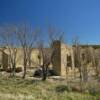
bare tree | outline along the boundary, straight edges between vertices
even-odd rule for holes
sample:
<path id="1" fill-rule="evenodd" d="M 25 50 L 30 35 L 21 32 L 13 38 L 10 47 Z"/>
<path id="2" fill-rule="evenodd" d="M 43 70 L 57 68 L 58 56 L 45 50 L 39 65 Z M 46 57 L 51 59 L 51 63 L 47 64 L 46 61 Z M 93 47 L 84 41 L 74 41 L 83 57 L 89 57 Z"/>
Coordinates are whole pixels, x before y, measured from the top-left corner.
<path id="1" fill-rule="evenodd" d="M 48 69 L 50 64 L 53 64 L 54 59 L 53 59 L 57 51 L 57 50 L 58 49 L 54 48 L 54 42 L 56 41 L 60 41 L 60 43 L 63 39 L 63 34 L 65 33 L 60 32 L 53 27 L 49 27 L 48 30 L 47 34 L 48 36 L 48 45 L 49 49 L 48 50 L 44 47 L 46 47 L 44 43 L 42 41 L 39 46 L 39 51 L 42 56 L 43 62 L 43 64 L 41 66 L 43 73 L 43 75 L 42 80 L 45 81 L 47 77 Z"/>
<path id="2" fill-rule="evenodd" d="M 24 58 L 23 56 L 23 63 L 24 69 L 23 78 L 25 78 L 27 69 L 28 68 L 26 67 L 31 65 L 31 55 L 33 48 L 35 45 L 37 38 L 37 33 L 38 31 L 37 30 L 33 31 L 31 26 L 30 25 L 26 25 L 24 24 L 18 27 L 18 34 L 17 35 L 20 42 L 22 49 Z"/>
<path id="3" fill-rule="evenodd" d="M 93 69 L 94 67 L 97 73 L 100 71 L 100 69 L 98 69 L 100 59 L 99 50 L 95 51 L 94 48 L 88 45 L 79 45 L 79 42 L 77 42 L 77 38 L 74 43 L 74 52 L 75 66 L 76 67 L 79 69 L 80 77 L 80 84 L 82 92 L 84 88 L 85 89 L 87 81 L 88 81 L 88 74 L 90 69 L 88 65 L 92 63 Z"/>
<path id="4" fill-rule="evenodd" d="M 15 76 L 16 63 L 16 59 L 17 49 L 16 48 L 17 42 L 16 38 L 17 30 L 15 26 L 16 25 L 5 25 L 0 27 L 2 42 L 3 40 L 3 44 L 7 51 L 9 56 L 9 61 L 11 62 L 8 62 L 12 65 L 8 67 L 12 68 L 11 69 L 12 71 L 12 76 Z"/>
<path id="5" fill-rule="evenodd" d="M 48 29 L 48 34 L 49 40 L 49 44 L 52 45 L 54 41 L 57 41 L 64 42 L 64 32 L 58 31 L 55 27 L 51 26 L 49 26 Z"/>
<path id="6" fill-rule="evenodd" d="M 100 49 L 96 49 L 92 51 L 94 52 L 92 55 L 92 63 L 95 70 L 96 76 L 99 76 L 100 72 Z"/>
<path id="7" fill-rule="evenodd" d="M 78 37 L 75 37 L 72 42 L 73 42 L 73 45 L 74 49 L 73 47 L 74 55 L 74 59 L 75 67 L 79 69 L 80 75 L 80 77 L 82 77 L 81 72 L 81 60 L 80 62 L 81 58 L 80 60 L 81 56 L 80 57 L 81 53 L 81 48 L 79 44 L 79 40 Z"/>
<path id="8" fill-rule="evenodd" d="M 83 72 L 82 70 L 83 76 L 83 81 L 86 82 L 88 81 L 88 71 L 89 73 L 88 68 L 89 70 L 88 66 L 90 62 L 91 64 L 91 56 L 90 49 L 88 45 L 86 45 L 86 47 L 82 49 L 84 50 L 82 54 L 81 53 L 82 59 L 82 63 L 81 61 L 83 68 Z"/>
<path id="9" fill-rule="evenodd" d="M 95 71 L 96 75 L 99 76 L 100 68 L 99 70 L 100 65 L 99 60 L 100 62 L 100 49 L 95 49 L 91 46 L 90 48 L 91 58 L 92 67 Z"/>
<path id="10" fill-rule="evenodd" d="M 79 43 L 78 37 L 76 37 L 73 39 L 74 53 L 74 59 L 75 67 L 78 68 L 80 75 L 80 84 L 81 92 L 83 89 L 83 65 L 82 60 L 85 60 L 82 58 L 81 51 L 82 49 Z"/>
<path id="11" fill-rule="evenodd" d="M 38 45 L 39 53 L 41 56 L 42 61 L 43 61 L 42 65 L 40 65 L 42 69 L 43 76 L 42 79 L 43 81 L 46 80 L 47 76 L 48 68 L 51 62 L 52 62 L 52 58 L 54 53 L 54 51 L 51 47 L 50 49 L 45 48 L 43 42 L 40 42 Z"/>
<path id="12" fill-rule="evenodd" d="M 42 76 L 42 80 L 45 81 L 48 75 L 48 73 L 49 65 L 53 63 L 53 59 L 55 55 L 55 51 L 56 53 L 57 51 L 53 46 L 54 41 L 62 41 L 63 40 L 62 37 L 63 39 L 63 34 L 58 32 L 57 33 L 57 29 L 56 31 L 53 27 L 49 27 L 48 30 L 48 34 L 47 34 L 49 39 L 48 40 L 50 41 L 47 41 L 48 45 L 48 48 L 50 49 L 45 48 L 47 47 L 43 41 L 42 42 L 40 38 L 40 41 L 38 43 L 38 48 L 40 57 L 39 55 L 39 60 L 41 57 L 42 61 L 42 64 L 39 66 L 41 66 L 43 75 Z"/>

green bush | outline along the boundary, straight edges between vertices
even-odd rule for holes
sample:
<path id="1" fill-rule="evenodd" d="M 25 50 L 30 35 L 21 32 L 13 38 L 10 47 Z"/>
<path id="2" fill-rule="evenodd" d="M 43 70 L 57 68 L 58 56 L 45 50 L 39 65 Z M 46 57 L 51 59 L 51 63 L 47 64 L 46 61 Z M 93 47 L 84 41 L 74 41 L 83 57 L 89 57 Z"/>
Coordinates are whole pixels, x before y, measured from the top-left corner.
<path id="1" fill-rule="evenodd" d="M 56 92 L 61 92 L 68 91 L 68 92 L 72 91 L 71 87 L 69 86 L 64 85 L 60 85 L 56 87 Z"/>

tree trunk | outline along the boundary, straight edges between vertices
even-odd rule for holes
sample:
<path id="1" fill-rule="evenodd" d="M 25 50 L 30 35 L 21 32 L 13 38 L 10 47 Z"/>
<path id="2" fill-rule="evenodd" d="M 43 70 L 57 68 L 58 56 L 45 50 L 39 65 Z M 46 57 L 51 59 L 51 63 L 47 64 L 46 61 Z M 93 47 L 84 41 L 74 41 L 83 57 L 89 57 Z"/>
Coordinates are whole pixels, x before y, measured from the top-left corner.
<path id="1" fill-rule="evenodd" d="M 42 81 L 45 81 L 47 77 L 47 74 L 45 73 L 43 73 Z"/>
<path id="2" fill-rule="evenodd" d="M 47 78 L 47 69 L 44 65 L 42 68 L 43 75 L 42 76 L 42 81 L 45 81 Z"/>
<path id="3" fill-rule="evenodd" d="M 26 75 L 26 61 L 24 64 L 24 70 L 23 77 L 21 78 L 25 79 Z"/>
<path id="4" fill-rule="evenodd" d="M 13 64 L 12 75 L 12 77 L 15 77 L 15 72 L 16 66 L 17 65 Z"/>

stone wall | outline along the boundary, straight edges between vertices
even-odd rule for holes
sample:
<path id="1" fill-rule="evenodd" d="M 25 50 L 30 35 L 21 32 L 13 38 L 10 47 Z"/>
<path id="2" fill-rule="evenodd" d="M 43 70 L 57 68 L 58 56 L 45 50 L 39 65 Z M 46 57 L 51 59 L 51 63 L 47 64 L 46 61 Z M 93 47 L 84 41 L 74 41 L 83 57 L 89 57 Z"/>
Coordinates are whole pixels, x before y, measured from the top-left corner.
<path id="1" fill-rule="evenodd" d="M 7 66 L 8 68 L 10 66 L 9 55 L 9 51 L 6 49 L 3 54 L 3 52 L 0 52 L 0 59 L 1 57 L 0 62 L 3 67 Z M 23 67 L 23 57 L 24 57 L 22 48 L 17 48 L 16 62 L 16 67 Z M 38 49 L 33 49 L 31 56 L 31 66 L 28 67 L 37 67 L 38 63 L 39 65 L 38 54 Z"/>
<path id="2" fill-rule="evenodd" d="M 0 68 L 2 65 L 2 52 L 0 50 Z"/>
<path id="3" fill-rule="evenodd" d="M 55 55 L 54 60 L 53 67 L 55 71 L 56 71 L 58 75 L 65 76 L 66 76 L 67 67 L 71 67 L 72 67 L 72 57 L 74 57 L 70 54 L 72 54 L 72 48 L 63 43 L 59 42 L 61 41 L 57 41 L 53 43 L 55 44 L 53 45 L 56 50 L 57 48 L 57 51 Z M 69 58 L 70 56 L 70 61 L 68 62 L 68 56 Z M 70 66 L 68 66 L 68 63 L 70 63 L 71 63 Z"/>
<path id="4" fill-rule="evenodd" d="M 53 44 L 53 46 L 56 50 L 56 52 L 53 59 L 53 64 L 51 64 L 51 68 L 52 66 L 53 68 L 56 72 L 57 74 L 62 76 L 66 76 L 67 67 L 69 69 L 70 67 L 71 71 L 75 68 L 74 59 L 74 51 L 73 53 L 74 48 L 73 50 L 74 47 L 66 45 L 67 44 L 62 43 L 59 41 L 55 41 Z M 31 56 L 31 65 L 28 67 L 34 67 L 32 68 L 37 67 L 39 67 L 39 62 L 40 64 L 38 57 L 39 53 L 38 49 L 34 48 L 33 48 Z M 9 53 L 6 49 L 4 52 L 4 53 L 0 51 L 0 65 L 1 63 L 4 68 L 9 66 L 9 60 L 8 62 Z M 23 67 L 23 53 L 22 48 L 17 48 L 17 54 L 16 63 L 16 67 Z M 100 52 L 100 48 L 95 48 L 94 50 L 96 53 L 97 51 L 97 55 L 100 54 L 99 52 L 98 54 L 99 51 Z M 82 47 L 82 51 L 83 53 L 86 47 Z M 49 48 L 46 49 L 49 50 Z"/>
<path id="5" fill-rule="evenodd" d="M 60 74 L 61 76 L 61 43 L 59 41 L 55 41 L 53 44 L 53 48 L 56 50 L 53 60 L 53 68 L 59 76 Z"/>
<path id="6" fill-rule="evenodd" d="M 8 65 L 8 55 L 7 54 L 3 52 L 2 55 L 2 65 L 4 69 L 7 69 Z"/>

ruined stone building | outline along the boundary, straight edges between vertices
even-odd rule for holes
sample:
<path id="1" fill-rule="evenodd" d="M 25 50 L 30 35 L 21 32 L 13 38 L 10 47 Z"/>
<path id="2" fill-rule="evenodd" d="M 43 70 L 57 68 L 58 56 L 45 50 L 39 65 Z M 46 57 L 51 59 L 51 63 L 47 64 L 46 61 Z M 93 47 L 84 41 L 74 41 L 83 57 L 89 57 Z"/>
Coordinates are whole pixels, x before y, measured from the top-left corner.
<path id="1" fill-rule="evenodd" d="M 56 71 L 58 75 L 65 76 L 66 74 L 66 67 L 71 67 L 69 68 L 74 69 L 75 67 L 74 59 L 73 48 L 72 46 L 69 46 L 65 44 L 60 42 L 61 41 L 55 41 L 53 46 L 57 49 L 57 51 L 54 57 L 54 63 L 52 64 L 52 68 Z M 0 50 L 0 67 L 5 68 L 9 67 L 9 54 L 7 50 L 5 49 L 4 51 Z M 33 48 L 31 58 L 31 67 L 40 67 L 36 65 L 38 64 L 37 63 L 39 63 L 39 61 L 38 56 L 39 52 L 37 48 Z M 16 67 L 23 67 L 23 56 L 22 49 L 20 48 L 16 48 L 18 49 L 16 61 Z M 98 49 L 100 53 L 100 46 L 96 46 L 94 45 L 93 48 L 97 51 Z M 84 54 L 84 48 L 87 46 L 82 46 L 83 50 L 82 48 L 82 54 Z M 36 63 L 34 63 L 35 61 Z"/>

